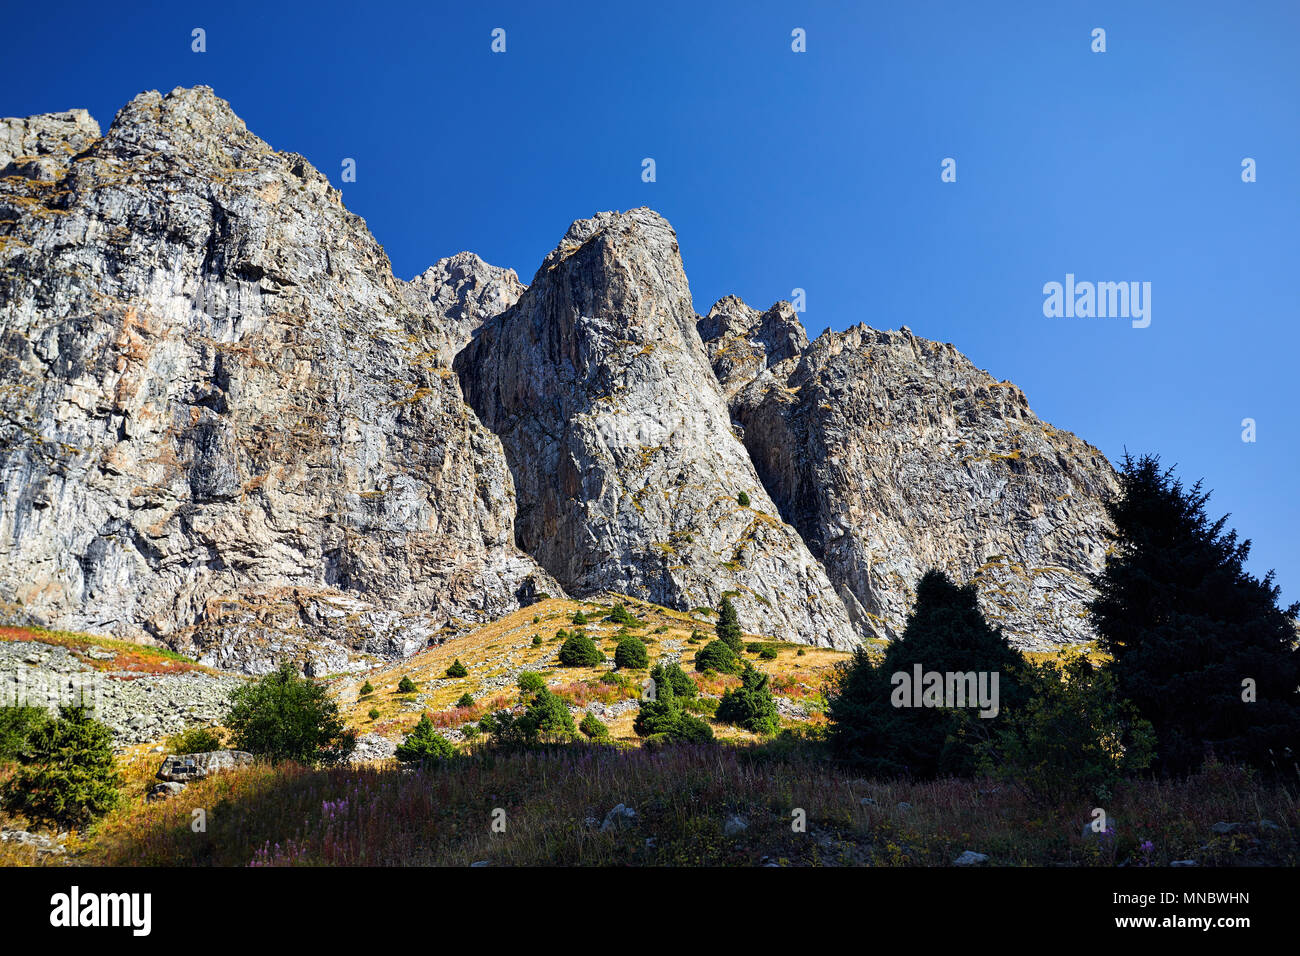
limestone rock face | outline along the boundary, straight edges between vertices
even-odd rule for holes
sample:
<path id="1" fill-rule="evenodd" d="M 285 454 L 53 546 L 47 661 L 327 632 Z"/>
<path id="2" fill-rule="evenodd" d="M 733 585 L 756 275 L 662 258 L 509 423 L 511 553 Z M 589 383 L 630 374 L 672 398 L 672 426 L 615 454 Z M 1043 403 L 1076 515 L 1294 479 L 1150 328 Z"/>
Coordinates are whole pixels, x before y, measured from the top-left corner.
<path id="1" fill-rule="evenodd" d="M 516 540 L 574 594 L 619 591 L 671 606 L 715 605 L 731 591 L 743 626 L 808 643 L 848 647 L 860 636 L 844 603 L 795 531 L 781 520 L 733 429 L 724 397 L 702 346 L 675 235 L 668 222 L 646 208 L 576 221 L 515 305 L 483 327 L 454 363 L 469 401 L 485 424 L 502 439 L 518 493 Z M 737 503 L 742 491 L 749 497 L 748 508 Z"/>
<path id="2" fill-rule="evenodd" d="M 243 751 L 222 750 L 189 754 L 168 754 L 155 775 L 160 781 L 184 784 L 204 779 L 211 775 L 253 764 L 253 754 Z"/>
<path id="3" fill-rule="evenodd" d="M 74 157 L 101 137 L 99 124 L 83 108 L 59 113 L 39 115 L 34 117 L 0 120 L 0 176 L 19 176 L 31 179 L 53 179 L 64 172 Z"/>
<path id="4" fill-rule="evenodd" d="M 356 666 L 359 655 L 399 656 L 423 646 L 432 632 L 508 612 L 538 591 L 559 592 L 556 582 L 513 543 L 514 489 L 499 441 L 475 419 L 448 364 L 450 344 L 481 320 L 479 311 L 512 302 L 519 284 L 476 261 L 447 259 L 410 286 L 395 279 L 385 253 L 324 177 L 299 156 L 271 150 L 208 88 L 143 93 L 122 109 L 105 135 L 83 111 L 0 122 L 0 533 L 0 601 L 7 616 L 62 628 L 165 641 L 221 666 L 260 672 L 289 657 L 319 672 Z"/>
<path id="5" fill-rule="evenodd" d="M 731 395 L 731 413 L 743 427 L 746 447 L 784 519 L 796 527 L 837 586 L 860 602 L 875 635 L 893 638 L 902 632 L 918 578 L 930 567 L 942 568 L 960 582 L 976 580 L 987 616 L 1021 646 L 1041 648 L 1091 640 L 1083 603 L 1093 594 L 1085 576 L 1103 566 L 1108 520 L 1101 502 L 1118 488 L 1111 465 L 1096 448 L 1034 417 L 1021 390 L 976 368 L 951 345 L 924 340 L 905 329 L 891 333 L 858 326 L 841 333 L 827 332 L 796 355 L 772 346 L 773 309 L 763 316 L 725 299 L 701 322 L 718 376 Z M 799 338 L 786 332 L 779 341 Z"/>

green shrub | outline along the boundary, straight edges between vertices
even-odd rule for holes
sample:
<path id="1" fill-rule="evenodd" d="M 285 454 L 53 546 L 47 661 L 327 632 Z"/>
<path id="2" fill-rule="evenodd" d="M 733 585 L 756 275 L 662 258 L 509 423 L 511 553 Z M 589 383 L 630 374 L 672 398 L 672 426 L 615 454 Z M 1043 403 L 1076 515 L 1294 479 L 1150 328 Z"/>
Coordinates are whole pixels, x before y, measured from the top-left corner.
<path id="1" fill-rule="evenodd" d="M 640 623 L 633 615 L 628 612 L 625 606 L 621 603 L 616 603 L 605 620 L 617 624 L 625 626 L 635 626 Z"/>
<path id="2" fill-rule="evenodd" d="M 56 719 L 30 724 L 30 733 L 17 754 L 19 765 L 0 791 L 0 804 L 11 813 L 20 813 L 34 824 L 82 827 L 118 805 L 122 780 L 116 771 L 112 735 L 108 727 L 91 718 L 82 707 L 62 707 Z"/>
<path id="3" fill-rule="evenodd" d="M 629 688 L 634 686 L 632 680 L 625 675 L 613 671 L 609 671 L 602 674 L 599 678 L 599 683 L 622 688 Z"/>
<path id="4" fill-rule="evenodd" d="M 679 698 L 695 698 L 698 693 L 698 687 L 693 678 L 682 669 L 679 664 L 675 663 L 668 664 L 658 663 L 650 670 L 649 677 L 654 683 L 656 691 L 656 696 L 660 696 L 660 689 L 667 687 L 672 696 Z"/>
<path id="5" fill-rule="evenodd" d="M 644 702 L 634 722 L 634 730 L 640 737 L 655 738 L 656 742 L 668 741 L 698 743 L 712 740 L 714 735 L 710 726 L 703 720 L 686 711 L 684 707 L 672 700 L 661 700 Z"/>
<path id="6" fill-rule="evenodd" d="M 739 726 L 754 733 L 769 735 L 775 734 L 779 727 L 778 711 L 770 690 L 768 676 L 746 663 L 742 678 L 742 686 L 724 693 L 717 706 L 716 715 L 718 720 Z"/>
<path id="7" fill-rule="evenodd" d="M 1061 652 L 1056 662 L 1028 663 L 1023 673 L 1030 697 L 1023 706 L 999 726 L 996 735 L 981 746 L 981 769 L 1019 786 L 1039 800 L 1057 803 L 1081 797 L 1108 801 L 1121 778 L 1149 767 L 1154 754 L 1155 735 L 1149 722 L 1139 717 L 1134 707 L 1118 700 L 1114 678 L 1107 670 L 1094 666 L 1082 653 Z"/>
<path id="8" fill-rule="evenodd" d="M 584 625 L 588 623 L 587 617 L 582 610 L 578 610 L 573 614 L 571 623 L 575 625 Z"/>
<path id="9" fill-rule="evenodd" d="M 517 678 L 517 685 L 520 691 L 526 694 L 534 694 L 546 689 L 547 686 L 545 680 L 541 674 L 529 671 L 522 671 Z"/>
<path id="10" fill-rule="evenodd" d="M 523 718 L 541 739 L 570 739 L 575 736 L 576 730 L 572 716 L 567 703 L 560 697 L 548 689 L 544 689 L 535 695 Z"/>
<path id="11" fill-rule="evenodd" d="M 381 716 L 381 712 L 376 708 L 372 708 L 368 713 L 369 718 L 373 721 L 376 720 Z"/>
<path id="12" fill-rule="evenodd" d="M 690 698 L 677 695 L 676 688 L 689 686 L 689 692 L 692 696 L 698 691 L 694 682 L 675 665 L 656 665 L 651 673 L 655 683 L 655 699 L 642 701 L 638 714 L 634 721 L 634 731 L 649 742 L 701 742 L 714 739 L 712 729 L 707 723 L 687 711 L 686 706 Z"/>
<path id="13" fill-rule="evenodd" d="M 679 702 L 682 708 L 692 713 L 712 716 L 716 714 L 719 702 L 717 698 L 700 696 L 693 698 L 679 698 Z"/>
<path id="14" fill-rule="evenodd" d="M 743 644 L 742 633 L 735 608 L 729 598 L 723 597 L 718 612 L 718 619 L 715 625 L 715 632 L 718 639 L 728 646 L 735 655 L 743 653 Z"/>
<path id="15" fill-rule="evenodd" d="M 629 636 L 619 641 L 616 648 L 614 658 L 616 667 L 628 669 L 640 669 L 648 666 L 648 653 L 645 644 L 635 637 Z"/>
<path id="16" fill-rule="evenodd" d="M 593 641 L 583 633 L 574 633 L 561 647 L 558 655 L 559 661 L 563 666 L 580 667 L 587 667 L 594 666 L 604 661 L 604 655 Z"/>
<path id="17" fill-rule="evenodd" d="M 693 645 L 697 645 L 703 642 L 704 640 L 703 634 L 698 630 L 694 630 L 693 629 L 686 643 Z"/>
<path id="18" fill-rule="evenodd" d="M 537 647 L 541 646 L 543 642 L 540 634 L 534 634 L 532 638 L 531 643 L 533 647 Z"/>
<path id="19" fill-rule="evenodd" d="M 439 733 L 427 714 L 423 714 L 414 729 L 396 749 L 395 756 L 401 762 L 429 763 L 440 760 L 445 760 L 455 756 L 456 751 L 454 745 Z"/>
<path id="20" fill-rule="evenodd" d="M 0 706 L 0 762 L 8 761 L 16 759 L 28 740 L 35 731 L 49 721 L 49 714 L 44 708 L 31 706 Z"/>
<path id="21" fill-rule="evenodd" d="M 404 675 L 399 682 L 397 690 L 398 694 L 411 694 L 418 692 L 418 686 L 408 675 Z"/>
<path id="22" fill-rule="evenodd" d="M 473 696 L 466 691 L 458 700 L 455 706 L 458 708 L 469 708 L 473 707 L 475 702 Z"/>
<path id="23" fill-rule="evenodd" d="M 324 686 L 297 673 L 291 664 L 285 663 L 256 682 L 238 687 L 231 693 L 231 710 L 222 722 L 230 730 L 235 748 L 267 757 L 275 762 L 291 760 L 308 765 L 341 763 L 350 756 L 355 746 L 355 732 L 348 731 L 338 714 L 337 705 Z"/>
<path id="24" fill-rule="evenodd" d="M 719 639 L 710 642 L 697 652 L 694 661 L 696 671 L 713 671 L 726 674 L 734 674 L 740 670 L 740 666 L 735 654 L 729 645 Z"/>
<path id="25" fill-rule="evenodd" d="M 758 651 L 758 657 L 762 660 L 775 660 L 779 655 L 779 650 L 778 645 L 771 643 L 764 643 L 759 646 Z"/>
<path id="26" fill-rule="evenodd" d="M 742 491 L 738 494 L 737 499 L 738 505 L 743 508 L 748 508 L 750 505 L 750 499 L 748 495 L 745 491 Z"/>
<path id="27" fill-rule="evenodd" d="M 374 688 L 368 679 L 360 688 L 359 695 L 361 697 L 368 696 L 374 692 Z"/>
<path id="28" fill-rule="evenodd" d="M 591 713 L 589 711 L 579 725 L 579 730 L 588 738 L 594 740 L 607 738 L 609 735 L 608 727 Z"/>
<path id="29" fill-rule="evenodd" d="M 525 713 L 518 716 L 504 710 L 493 715 L 491 723 L 494 744 L 503 748 L 527 747 L 556 742 L 565 742 L 576 736 L 576 727 L 566 702 L 548 689 L 544 688 L 534 695 Z"/>
<path id="30" fill-rule="evenodd" d="M 185 729 L 169 738 L 167 744 L 170 753 L 179 755 L 211 752 L 223 749 L 223 741 L 222 736 L 216 728 L 196 726 Z"/>
<path id="31" fill-rule="evenodd" d="M 465 665 L 457 658 L 453 662 L 447 669 L 445 673 L 447 678 L 462 678 L 467 676 L 469 672 Z"/>
<path id="32" fill-rule="evenodd" d="M 566 629 L 561 628 L 556 631 L 554 639 L 563 641 L 568 639 L 570 635 Z"/>

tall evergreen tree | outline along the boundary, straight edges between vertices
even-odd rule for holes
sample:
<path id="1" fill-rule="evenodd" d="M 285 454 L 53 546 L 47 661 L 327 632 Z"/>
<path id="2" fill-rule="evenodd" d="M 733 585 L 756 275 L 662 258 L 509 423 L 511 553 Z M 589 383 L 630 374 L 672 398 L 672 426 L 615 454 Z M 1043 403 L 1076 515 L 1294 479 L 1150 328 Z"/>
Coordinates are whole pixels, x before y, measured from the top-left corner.
<path id="1" fill-rule="evenodd" d="M 1261 581 L 1244 570 L 1251 544 L 1225 528 L 1227 515 L 1211 522 L 1204 507 L 1210 496 L 1198 482 L 1188 490 L 1151 454 L 1135 459 L 1126 454 L 1120 471 L 1120 493 L 1107 507 L 1115 528 L 1114 541 L 1102 572 L 1093 579 L 1098 595 L 1089 605 L 1101 648 L 1111 656 L 1120 696 L 1131 701 L 1155 727 L 1159 767 L 1174 774 L 1196 769 L 1211 748 L 1219 757 L 1292 773 L 1300 742 L 1300 652 L 1297 648 L 1296 620 L 1300 603 L 1282 610 L 1271 570 Z"/>
<path id="2" fill-rule="evenodd" d="M 742 633 L 735 608 L 729 598 L 724 596 L 718 609 L 718 619 L 715 626 L 717 638 L 729 646 L 735 654 L 740 655 L 743 651 Z"/>
<path id="3" fill-rule="evenodd" d="M 895 706 L 895 675 L 904 674 L 913 679 L 918 664 L 922 672 L 998 674 L 999 714 L 1019 706 L 1024 695 L 1019 674 L 1024 660 L 999 630 L 990 626 L 981 614 L 974 585 L 956 586 L 942 571 L 930 570 L 918 582 L 914 607 L 903 634 L 887 648 L 882 660 L 859 648 L 841 670 L 838 688 L 828 707 L 830 740 L 836 756 L 881 774 L 927 777 L 939 774 L 970 775 L 976 768 L 976 744 L 988 736 L 996 718 L 980 718 L 973 707 Z"/>

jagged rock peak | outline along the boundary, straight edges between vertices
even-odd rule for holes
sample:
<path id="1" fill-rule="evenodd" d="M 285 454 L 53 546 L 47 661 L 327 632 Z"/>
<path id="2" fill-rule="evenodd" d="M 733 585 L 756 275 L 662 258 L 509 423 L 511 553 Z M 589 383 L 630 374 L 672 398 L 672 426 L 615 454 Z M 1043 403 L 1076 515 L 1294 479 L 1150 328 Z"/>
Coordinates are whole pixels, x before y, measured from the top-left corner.
<path id="1" fill-rule="evenodd" d="M 843 332 L 824 332 L 797 357 L 774 365 L 733 393 L 731 412 L 743 426 L 746 446 L 783 516 L 797 528 L 839 588 L 853 593 L 882 637 L 895 637 L 903 630 L 916 581 L 929 568 L 941 568 L 960 581 L 976 581 L 986 614 L 1020 645 L 1037 649 L 1092 640 L 1084 607 L 1092 592 L 1087 579 L 1104 561 L 1108 523 L 1103 501 L 1117 489 L 1112 467 L 1097 449 L 1035 417 L 1022 390 L 977 368 L 953 346 L 916 337 L 908 328 L 884 332 L 860 324 Z"/>
<path id="2" fill-rule="evenodd" d="M 538 272 L 548 271 L 559 261 L 567 257 L 589 240 L 606 233 L 617 235 L 631 234 L 639 228 L 643 230 L 642 237 L 648 239 L 652 232 L 670 244 L 676 252 L 676 234 L 666 219 L 647 207 L 639 207 L 626 212 L 612 211 L 602 211 L 589 218 L 574 220 L 556 247 L 545 258 Z"/>
<path id="3" fill-rule="evenodd" d="M 675 234 L 666 220 L 646 208 L 602 214 L 574 223 L 514 307 L 488 323 L 455 360 L 467 399 L 504 444 L 518 493 L 517 541 L 568 589 L 583 595 L 615 590 L 676 607 L 716 605 L 724 593 L 733 593 L 744 626 L 811 643 L 850 646 L 859 635 L 844 604 L 793 529 L 780 520 L 731 424 L 725 401 L 704 353 Z M 737 503 L 743 491 L 750 505 Z"/>
<path id="4" fill-rule="evenodd" d="M 460 252 L 453 256 L 441 259 L 410 282 L 413 293 L 424 300 L 418 307 L 432 316 L 431 324 L 446 340 L 443 349 L 447 361 L 468 342 L 484 322 L 500 314 L 516 302 L 526 288 L 512 269 L 490 265 L 472 252 Z"/>
<path id="5" fill-rule="evenodd" d="M 761 313 L 745 304 L 740 298 L 731 295 L 719 300 L 697 326 L 715 372 L 729 399 L 741 387 L 768 367 L 799 355 L 808 345 L 808 336 L 791 303 L 780 300 L 765 312 Z"/>

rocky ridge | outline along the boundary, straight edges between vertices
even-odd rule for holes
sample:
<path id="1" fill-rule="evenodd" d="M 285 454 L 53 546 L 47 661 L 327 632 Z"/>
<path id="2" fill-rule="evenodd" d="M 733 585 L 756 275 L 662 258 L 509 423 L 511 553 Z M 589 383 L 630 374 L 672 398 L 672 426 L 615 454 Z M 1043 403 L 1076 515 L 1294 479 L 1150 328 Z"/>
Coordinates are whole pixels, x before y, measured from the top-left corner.
<path id="1" fill-rule="evenodd" d="M 742 625 L 755 630 L 771 630 L 803 642 L 845 648 L 859 640 L 853 617 L 795 531 L 781 520 L 733 428 L 724 397 L 703 349 L 675 234 L 664 219 L 646 208 L 622 213 L 605 213 L 574 224 L 515 305 L 485 325 L 454 362 L 467 398 L 486 425 L 502 438 L 518 494 L 516 540 L 575 595 L 613 590 L 672 607 L 715 606 L 724 594 L 733 594 Z"/>
<path id="2" fill-rule="evenodd" d="M 684 610 L 732 596 L 746 629 L 839 648 L 901 632 L 915 580 L 930 565 L 979 582 L 987 611 L 1026 647 L 1086 640 L 1087 577 L 1104 555 L 1102 498 L 1115 489 L 1111 467 L 1095 448 L 1036 419 L 1020 390 L 975 368 L 951 346 L 861 326 L 811 342 L 788 302 L 759 313 L 732 296 L 696 316 L 673 228 L 646 208 L 575 221 L 526 288 L 515 273 L 460 252 L 407 283 L 394 277 L 385 253 L 327 180 L 299 155 L 272 150 L 206 87 L 136 96 L 104 134 L 84 110 L 0 122 L 0 614 L 9 620 L 165 643 L 211 664 L 256 675 L 289 658 L 317 676 L 364 668 L 378 658 L 400 657 L 549 594 L 620 592 Z"/>

